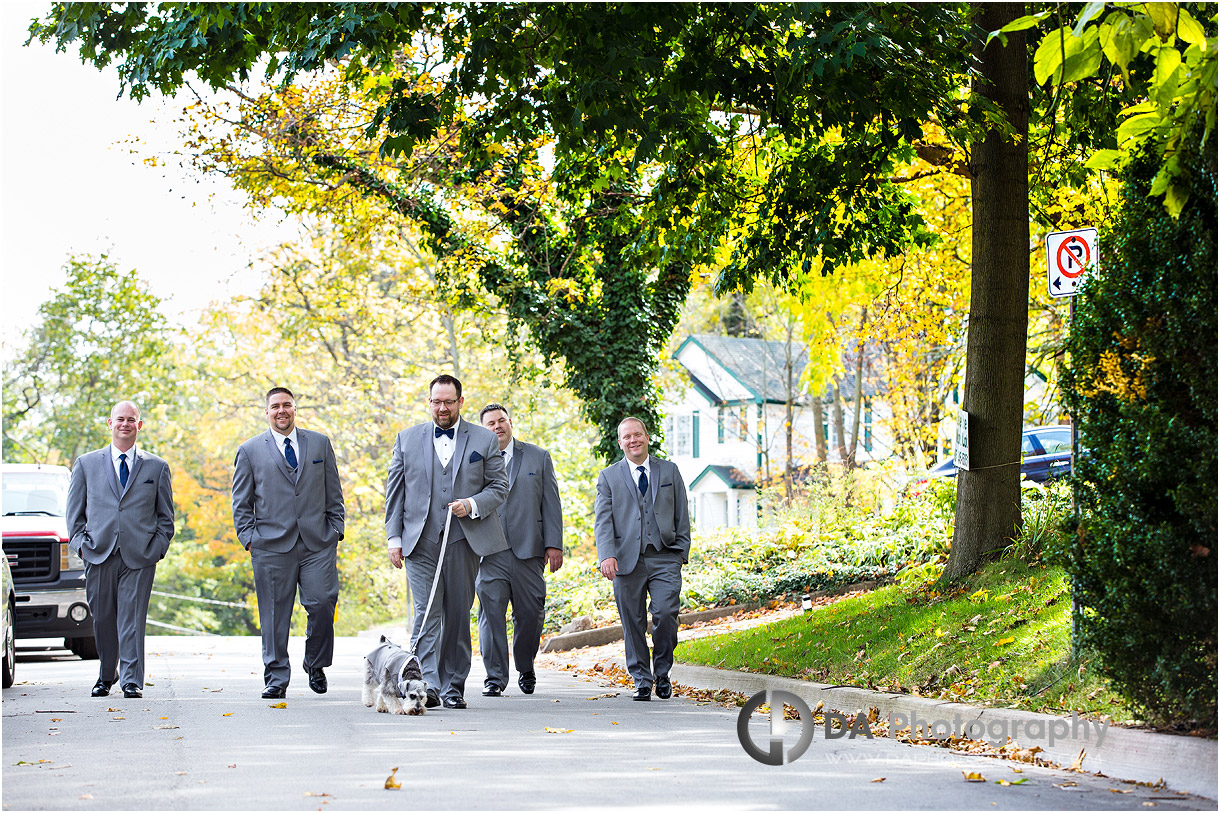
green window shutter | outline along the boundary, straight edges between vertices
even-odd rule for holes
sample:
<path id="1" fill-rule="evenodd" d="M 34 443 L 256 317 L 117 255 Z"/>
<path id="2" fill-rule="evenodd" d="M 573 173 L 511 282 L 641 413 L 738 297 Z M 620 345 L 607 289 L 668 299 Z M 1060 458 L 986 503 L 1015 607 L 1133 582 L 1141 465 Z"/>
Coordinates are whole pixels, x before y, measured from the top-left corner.
<path id="1" fill-rule="evenodd" d="M 691 431 L 692 433 L 692 457 L 697 459 L 700 455 L 700 415 L 698 410 L 695 410 L 692 415 Z"/>

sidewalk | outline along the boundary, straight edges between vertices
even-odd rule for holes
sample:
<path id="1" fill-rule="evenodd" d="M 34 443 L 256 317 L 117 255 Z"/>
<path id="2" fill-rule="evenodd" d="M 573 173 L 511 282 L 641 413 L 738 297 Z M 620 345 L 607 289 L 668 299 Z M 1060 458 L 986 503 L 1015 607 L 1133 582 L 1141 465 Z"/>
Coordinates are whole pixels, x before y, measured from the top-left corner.
<path id="1" fill-rule="evenodd" d="M 1072 718 L 1011 709 L 976 706 L 846 686 L 835 686 L 762 674 L 739 672 L 695 665 L 675 664 L 671 677 L 676 685 L 705 690 L 729 690 L 749 696 L 764 690 L 782 690 L 798 695 L 812 708 L 821 702 L 825 709 L 853 717 L 876 709 L 876 718 L 897 720 L 897 730 L 905 723 L 945 721 L 961 728 L 973 722 L 973 730 L 1019 732 L 1014 741 L 1023 748 L 1041 747 L 1038 757 L 1069 767 L 1124 780 L 1147 783 L 1164 782 L 1167 787 L 1217 800 L 1217 740 L 1112 726 L 1099 733 L 1100 723 L 1076 721 L 1074 728 Z M 539 657 L 539 666 L 589 668 L 608 661 L 623 666 L 622 627 L 608 627 L 549 639 L 546 654 Z M 679 630 L 679 641 L 764 624 L 800 612 L 792 609 L 744 619 L 717 620 L 726 614 L 709 611 L 697 627 Z"/>

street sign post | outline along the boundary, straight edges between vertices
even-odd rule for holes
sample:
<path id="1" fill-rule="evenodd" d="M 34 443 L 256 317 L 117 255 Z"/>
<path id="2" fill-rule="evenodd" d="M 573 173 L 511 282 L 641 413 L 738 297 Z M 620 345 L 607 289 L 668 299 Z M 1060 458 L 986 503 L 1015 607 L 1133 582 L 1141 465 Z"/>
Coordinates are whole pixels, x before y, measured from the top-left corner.
<path id="1" fill-rule="evenodd" d="M 1047 276 L 1048 292 L 1051 297 L 1069 297 L 1075 295 L 1087 272 L 1097 268 L 1098 257 L 1096 228 L 1083 228 L 1074 230 L 1049 233 L 1046 238 L 1047 254 Z"/>

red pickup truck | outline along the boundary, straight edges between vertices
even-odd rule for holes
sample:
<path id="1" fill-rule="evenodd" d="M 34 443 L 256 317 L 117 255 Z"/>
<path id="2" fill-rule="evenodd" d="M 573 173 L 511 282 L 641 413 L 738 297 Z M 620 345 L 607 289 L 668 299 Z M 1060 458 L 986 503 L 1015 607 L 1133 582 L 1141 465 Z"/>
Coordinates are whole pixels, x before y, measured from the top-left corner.
<path id="1" fill-rule="evenodd" d="M 65 514 L 70 473 L 66 467 L 34 464 L 4 464 L 0 470 L 3 515 L 0 519 L 4 552 L 11 568 L 16 598 L 16 638 L 38 638 L 63 637 L 65 646 L 79 657 L 89 659 L 97 657 L 92 618 L 86 599 L 83 560 L 70 549 Z"/>

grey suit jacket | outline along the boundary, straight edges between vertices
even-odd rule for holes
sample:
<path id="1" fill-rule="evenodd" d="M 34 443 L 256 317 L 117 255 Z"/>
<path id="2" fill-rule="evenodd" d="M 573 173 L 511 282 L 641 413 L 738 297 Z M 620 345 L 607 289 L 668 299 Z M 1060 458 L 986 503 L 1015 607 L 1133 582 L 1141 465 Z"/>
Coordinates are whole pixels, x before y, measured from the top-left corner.
<path id="1" fill-rule="evenodd" d="M 345 522 L 345 507 L 333 448 L 327 435 L 298 427 L 298 472 L 294 475 L 279 449 L 279 437 L 269 429 L 242 444 L 236 453 L 232 483 L 233 519 L 238 538 L 247 550 L 255 547 L 274 552 L 288 552 L 300 538 L 309 550 L 316 551 L 335 546 L 343 537 Z"/>
<path id="2" fill-rule="evenodd" d="M 510 547 L 518 558 L 523 560 L 543 556 L 546 548 L 562 549 L 563 525 L 558 485 L 550 453 L 540 447 L 514 439 L 512 460 L 508 471 L 509 485 L 508 495 L 503 505 L 498 509 Z"/>
<path id="3" fill-rule="evenodd" d="M 599 562 L 609 558 L 617 558 L 619 573 L 629 574 L 634 570 L 640 555 L 643 513 L 639 507 L 637 483 L 632 465 L 625 458 L 599 472 L 596 489 L 594 533 Z M 678 467 L 673 463 L 649 455 L 650 483 L 656 520 L 664 547 L 681 553 L 683 563 L 688 561 L 691 541 L 686 489 Z"/>
<path id="4" fill-rule="evenodd" d="M 70 546 L 89 564 L 101 564 L 111 555 L 116 545 L 125 564 L 132 569 L 153 566 L 165 556 L 174 533 L 174 509 L 169 466 L 164 460 L 137 447 L 126 488 L 120 488 L 109 445 L 78 457 L 72 472 L 68 493 L 66 519 L 70 534 Z"/>
<path id="5" fill-rule="evenodd" d="M 453 459 L 453 494 L 455 498 L 474 498 L 480 518 L 465 517 L 457 518 L 473 551 L 483 557 L 507 549 L 508 545 L 497 512 L 508 492 L 508 482 L 495 434 L 483 427 L 461 419 L 457 427 Z M 387 538 L 401 537 L 403 557 L 409 555 L 420 539 L 430 507 L 433 466 L 439 465 L 434 446 L 434 424 L 430 421 L 401 430 L 396 438 L 387 477 L 385 504 L 385 526 Z"/>

